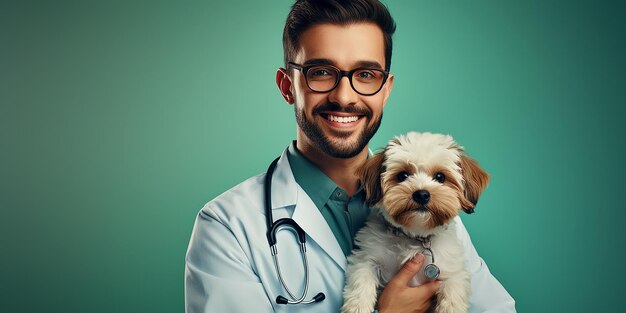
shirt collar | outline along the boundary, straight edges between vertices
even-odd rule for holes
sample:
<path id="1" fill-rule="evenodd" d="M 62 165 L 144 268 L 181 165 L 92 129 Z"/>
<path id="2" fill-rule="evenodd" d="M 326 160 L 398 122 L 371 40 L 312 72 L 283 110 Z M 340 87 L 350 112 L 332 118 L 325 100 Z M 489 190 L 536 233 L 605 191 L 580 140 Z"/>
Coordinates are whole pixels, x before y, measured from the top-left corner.
<path id="1" fill-rule="evenodd" d="M 309 196 L 314 203 L 319 208 L 324 207 L 327 202 L 336 190 L 340 190 L 344 193 L 338 186 L 315 165 L 297 150 L 295 141 L 288 147 L 287 155 L 295 180 Z"/>

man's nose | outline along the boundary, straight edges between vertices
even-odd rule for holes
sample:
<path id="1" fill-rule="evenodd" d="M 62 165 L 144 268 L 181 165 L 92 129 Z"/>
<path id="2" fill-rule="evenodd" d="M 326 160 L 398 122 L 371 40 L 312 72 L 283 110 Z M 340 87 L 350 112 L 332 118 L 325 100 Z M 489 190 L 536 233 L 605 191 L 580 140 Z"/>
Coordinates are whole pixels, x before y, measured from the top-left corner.
<path id="1" fill-rule="evenodd" d="M 344 76 L 345 77 L 341 77 L 336 88 L 331 91 L 329 95 L 329 101 L 332 102 L 337 103 L 341 105 L 355 105 L 358 99 L 358 94 L 354 90 L 351 85 L 348 77 Z"/>

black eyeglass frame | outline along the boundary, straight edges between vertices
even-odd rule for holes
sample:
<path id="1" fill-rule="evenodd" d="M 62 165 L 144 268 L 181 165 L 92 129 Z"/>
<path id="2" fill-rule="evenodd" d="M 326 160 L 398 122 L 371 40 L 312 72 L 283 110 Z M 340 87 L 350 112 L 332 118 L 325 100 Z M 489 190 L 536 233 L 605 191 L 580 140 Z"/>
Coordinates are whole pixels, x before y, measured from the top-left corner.
<path id="1" fill-rule="evenodd" d="M 338 85 L 340 81 L 343 77 L 348 77 L 351 87 L 354 91 L 360 95 L 367 96 L 371 96 L 377 94 L 382 88 L 384 86 L 389 75 L 389 71 L 378 68 L 370 67 L 361 67 L 353 69 L 349 71 L 344 71 L 332 65 L 324 64 L 317 64 L 309 65 L 305 66 L 291 62 L 288 62 L 288 68 L 290 67 L 295 69 L 303 73 L 307 86 L 311 91 L 319 93 L 326 93 L 331 91 L 335 89 Z M 336 80 L 334 85 L 329 89 L 325 91 L 317 91 L 310 87 L 307 75 L 307 72 L 312 68 L 321 66 L 334 68 L 339 74 Z M 371 93 L 363 93 L 357 90 L 354 86 L 352 79 L 354 73 L 361 70 L 372 70 L 381 71 L 384 75 L 382 82 L 380 86 L 375 92 Z"/>

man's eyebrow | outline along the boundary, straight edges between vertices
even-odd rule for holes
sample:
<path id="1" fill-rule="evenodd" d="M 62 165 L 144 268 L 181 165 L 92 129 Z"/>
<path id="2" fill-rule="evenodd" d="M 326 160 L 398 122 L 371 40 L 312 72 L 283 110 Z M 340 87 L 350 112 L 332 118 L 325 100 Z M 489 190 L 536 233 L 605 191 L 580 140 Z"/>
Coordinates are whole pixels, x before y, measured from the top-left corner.
<path id="1" fill-rule="evenodd" d="M 362 67 L 367 68 L 384 69 L 383 68 L 378 62 L 374 61 L 360 61 L 356 63 L 356 67 L 358 68 Z"/>
<path id="2" fill-rule="evenodd" d="M 383 67 L 378 62 L 374 61 L 358 61 L 353 68 L 368 68 L 383 69 Z M 334 62 L 329 59 L 320 58 L 318 59 L 312 59 L 308 60 L 303 64 L 304 66 L 315 65 L 331 65 L 336 66 Z"/>
<path id="3" fill-rule="evenodd" d="M 321 59 L 311 59 L 306 61 L 303 65 L 307 66 L 308 65 L 334 65 L 334 64 L 331 60 L 327 59 L 323 59 L 319 58 Z"/>

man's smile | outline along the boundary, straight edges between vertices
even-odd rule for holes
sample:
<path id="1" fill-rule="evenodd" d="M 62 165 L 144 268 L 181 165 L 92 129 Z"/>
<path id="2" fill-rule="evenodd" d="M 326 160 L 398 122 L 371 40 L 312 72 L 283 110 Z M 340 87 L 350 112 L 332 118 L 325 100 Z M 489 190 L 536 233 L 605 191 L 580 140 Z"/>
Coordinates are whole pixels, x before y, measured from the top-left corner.
<path id="1" fill-rule="evenodd" d="M 349 116 L 345 117 L 332 115 L 328 114 L 330 115 L 327 115 L 327 119 L 333 122 L 345 123 L 349 123 L 357 121 L 359 118 L 359 116 Z"/>
<path id="2" fill-rule="evenodd" d="M 326 122 L 326 124 L 334 128 L 342 128 L 344 129 L 353 127 L 359 124 L 360 120 L 366 115 L 361 115 L 353 113 L 335 112 L 329 113 L 331 112 L 322 112 L 319 116 L 323 117 Z"/>

